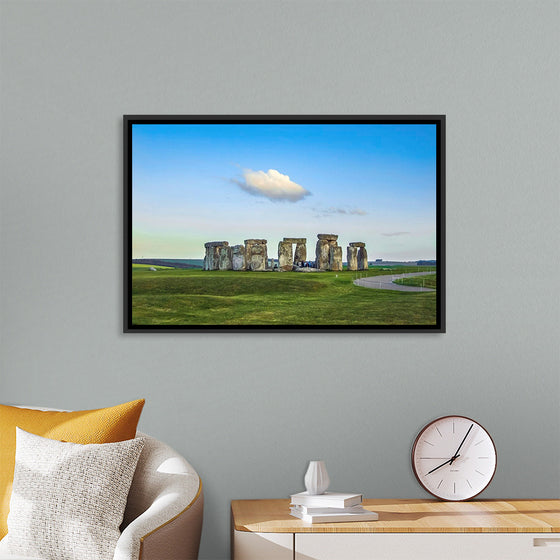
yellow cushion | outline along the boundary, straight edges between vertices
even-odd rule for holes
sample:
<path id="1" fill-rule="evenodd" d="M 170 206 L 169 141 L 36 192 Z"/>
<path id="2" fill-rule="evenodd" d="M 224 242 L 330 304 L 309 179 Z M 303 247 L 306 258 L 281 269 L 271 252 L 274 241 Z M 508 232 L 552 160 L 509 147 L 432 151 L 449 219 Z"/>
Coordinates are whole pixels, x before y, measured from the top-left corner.
<path id="1" fill-rule="evenodd" d="M 16 427 L 40 436 L 61 441 L 83 444 L 116 442 L 134 438 L 141 411 L 145 401 L 142 399 L 107 408 L 92 410 L 68 412 L 36 410 L 0 405 L 0 539 L 7 533 L 7 523 L 14 471 L 16 439 Z"/>

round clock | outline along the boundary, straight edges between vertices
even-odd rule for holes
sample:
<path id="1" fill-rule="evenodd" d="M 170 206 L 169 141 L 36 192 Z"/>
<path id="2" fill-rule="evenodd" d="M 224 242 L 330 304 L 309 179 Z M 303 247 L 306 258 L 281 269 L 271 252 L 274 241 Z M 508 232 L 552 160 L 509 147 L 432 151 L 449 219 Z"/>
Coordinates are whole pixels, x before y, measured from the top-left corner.
<path id="1" fill-rule="evenodd" d="M 412 449 L 412 465 L 415 475 L 420 483 L 429 493 L 443 500 L 454 501 L 468 500 L 482 492 L 490 483 L 495 473 L 497 461 L 495 445 L 489 434 L 478 422 L 463 416 L 446 416 L 437 419 L 425 426 L 417 436 Z"/>

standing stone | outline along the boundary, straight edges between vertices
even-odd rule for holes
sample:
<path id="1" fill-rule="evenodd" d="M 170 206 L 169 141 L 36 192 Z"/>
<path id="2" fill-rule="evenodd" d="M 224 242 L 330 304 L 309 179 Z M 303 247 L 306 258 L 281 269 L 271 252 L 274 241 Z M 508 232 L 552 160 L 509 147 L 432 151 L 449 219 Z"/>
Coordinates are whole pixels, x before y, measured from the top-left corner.
<path id="1" fill-rule="evenodd" d="M 249 264 L 249 269 L 253 271 L 265 271 L 268 258 L 267 253 L 266 245 L 262 244 L 253 244 Z"/>
<path id="2" fill-rule="evenodd" d="M 322 270 L 330 270 L 330 251 L 331 247 L 337 247 L 338 234 L 317 234 L 318 241 L 316 248 L 316 267 Z"/>
<path id="3" fill-rule="evenodd" d="M 358 265 L 357 256 L 358 248 L 351 245 L 347 247 L 347 269 L 350 271 L 355 271 L 358 269 Z"/>
<path id="4" fill-rule="evenodd" d="M 280 241 L 278 245 L 278 262 L 279 270 L 286 271 L 291 271 L 293 266 L 292 243 L 288 241 Z"/>
<path id="5" fill-rule="evenodd" d="M 261 245 L 263 253 L 262 269 L 259 269 L 265 271 L 267 270 L 268 259 L 267 246 L 267 240 L 262 240 L 263 242 Z"/>
<path id="6" fill-rule="evenodd" d="M 318 239 L 316 247 L 316 268 L 323 270 L 329 270 L 329 250 L 330 248 L 329 241 L 325 239 Z"/>
<path id="7" fill-rule="evenodd" d="M 242 245 L 236 245 L 232 247 L 232 269 L 236 271 L 244 271 L 246 267 L 245 264 L 245 247 Z"/>
<path id="8" fill-rule="evenodd" d="M 357 256 L 358 264 L 358 270 L 367 270 L 368 268 L 368 261 L 367 252 L 364 245 L 363 247 L 359 247 Z"/>
<path id="9" fill-rule="evenodd" d="M 213 262 L 213 249 L 209 244 L 205 244 L 205 253 L 203 265 L 203 270 L 212 270 Z"/>
<path id="10" fill-rule="evenodd" d="M 251 258 L 253 247 L 255 244 L 255 240 L 251 239 L 249 239 L 244 241 L 245 245 L 245 264 L 246 270 L 251 270 Z"/>
<path id="11" fill-rule="evenodd" d="M 335 271 L 343 271 L 342 256 L 342 247 L 338 246 L 330 246 L 329 257 L 330 270 Z"/>
<path id="12" fill-rule="evenodd" d="M 224 245 L 219 248 L 219 270 L 232 270 L 232 249 L 228 245 Z"/>
<path id="13" fill-rule="evenodd" d="M 303 243 L 301 242 L 296 243 L 294 258 L 294 262 L 298 264 L 307 260 L 306 240 Z"/>
<path id="14" fill-rule="evenodd" d="M 220 251 L 221 246 L 228 246 L 229 243 L 226 241 L 215 241 L 205 243 L 205 254 L 203 268 L 205 270 L 219 270 Z"/>
<path id="15" fill-rule="evenodd" d="M 245 241 L 245 253 L 246 269 L 253 271 L 265 271 L 268 260 L 267 251 L 267 239 L 249 239 Z"/>
<path id="16" fill-rule="evenodd" d="M 245 262 L 246 270 L 250 270 L 249 266 L 249 262 L 253 243 L 252 244 L 253 240 L 246 240 L 244 241 L 245 253 Z"/>

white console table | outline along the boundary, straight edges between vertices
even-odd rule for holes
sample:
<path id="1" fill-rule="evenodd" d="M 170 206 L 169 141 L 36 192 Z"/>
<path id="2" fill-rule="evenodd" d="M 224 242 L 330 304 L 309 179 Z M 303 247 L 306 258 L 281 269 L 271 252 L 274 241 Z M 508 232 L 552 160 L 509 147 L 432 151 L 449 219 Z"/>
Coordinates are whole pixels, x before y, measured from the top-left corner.
<path id="1" fill-rule="evenodd" d="M 444 502 L 433 500 L 384 500 L 364 500 L 364 507 L 379 514 L 379 521 L 319 524 L 311 525 L 289 515 L 289 500 L 236 500 L 232 502 L 232 560 L 480 560 L 560 560 L 560 500 L 490 500 L 463 502 Z"/>

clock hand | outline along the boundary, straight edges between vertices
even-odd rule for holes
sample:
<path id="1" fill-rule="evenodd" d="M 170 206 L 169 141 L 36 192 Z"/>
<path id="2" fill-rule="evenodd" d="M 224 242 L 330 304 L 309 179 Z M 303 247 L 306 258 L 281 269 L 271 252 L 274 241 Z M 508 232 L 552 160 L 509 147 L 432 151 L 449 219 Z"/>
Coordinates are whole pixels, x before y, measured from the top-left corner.
<path id="1" fill-rule="evenodd" d="M 455 459 L 461 455 L 457 455 L 448 460 L 426 473 L 426 475 L 430 474 L 435 471 L 447 464 L 451 464 L 453 461 Z"/>
<path id="2" fill-rule="evenodd" d="M 457 450 L 451 460 L 450 464 L 452 464 L 454 460 L 458 458 L 459 456 L 459 451 L 464 443 L 467 437 L 474 425 L 472 423 L 468 430 L 460 444 Z"/>

